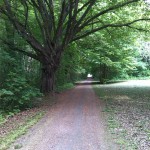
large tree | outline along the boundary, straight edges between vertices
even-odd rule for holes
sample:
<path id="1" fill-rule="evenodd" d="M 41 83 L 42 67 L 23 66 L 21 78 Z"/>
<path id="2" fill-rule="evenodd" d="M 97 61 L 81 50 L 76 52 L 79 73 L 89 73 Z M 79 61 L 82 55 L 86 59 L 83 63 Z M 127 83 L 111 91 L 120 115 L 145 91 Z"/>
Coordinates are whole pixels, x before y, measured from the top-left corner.
<path id="1" fill-rule="evenodd" d="M 16 44 L 10 45 L 9 40 L 1 39 L 4 43 L 10 46 L 12 50 L 21 52 L 28 56 L 33 58 L 39 61 L 42 65 L 42 82 L 41 86 L 42 92 L 48 92 L 53 90 L 54 78 L 55 73 L 59 66 L 61 56 L 66 47 L 72 42 L 78 40 L 87 36 L 94 32 L 109 28 L 115 28 L 122 27 L 126 26 L 132 28 L 138 29 L 140 28 L 132 25 L 140 21 L 148 21 L 147 13 L 144 10 L 143 13 L 137 17 L 135 10 L 145 3 L 141 0 L 115 0 L 114 2 L 105 0 L 55 0 L 1 0 L 0 5 L 0 17 L 6 20 L 10 21 L 14 28 L 18 33 L 32 48 L 32 50 L 25 49 L 21 49 L 17 46 L 18 42 L 13 42 Z M 124 17 L 125 12 L 135 17 Z M 110 19 L 116 14 L 117 19 Z M 120 16 L 121 12 L 123 15 Z"/>

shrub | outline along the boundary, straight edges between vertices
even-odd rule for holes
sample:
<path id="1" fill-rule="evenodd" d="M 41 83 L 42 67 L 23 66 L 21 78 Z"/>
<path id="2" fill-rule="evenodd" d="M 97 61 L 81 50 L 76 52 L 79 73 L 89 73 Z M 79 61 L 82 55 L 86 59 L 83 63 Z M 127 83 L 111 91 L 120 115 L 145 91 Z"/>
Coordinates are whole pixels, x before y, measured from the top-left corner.
<path id="1" fill-rule="evenodd" d="M 71 83 L 67 83 L 61 86 L 57 86 L 57 88 L 55 90 L 58 92 L 62 92 L 69 89 L 73 88 L 75 86 Z"/>
<path id="2" fill-rule="evenodd" d="M 22 75 L 15 73 L 11 72 L 9 75 L 9 77 L 6 81 L 4 88 L 0 90 L 0 107 L 1 109 L 10 111 L 11 110 L 15 110 L 19 109 L 20 110 L 26 108 L 32 107 L 33 105 L 33 99 L 36 97 L 41 96 L 41 94 L 39 90 L 29 85 L 26 79 Z"/>

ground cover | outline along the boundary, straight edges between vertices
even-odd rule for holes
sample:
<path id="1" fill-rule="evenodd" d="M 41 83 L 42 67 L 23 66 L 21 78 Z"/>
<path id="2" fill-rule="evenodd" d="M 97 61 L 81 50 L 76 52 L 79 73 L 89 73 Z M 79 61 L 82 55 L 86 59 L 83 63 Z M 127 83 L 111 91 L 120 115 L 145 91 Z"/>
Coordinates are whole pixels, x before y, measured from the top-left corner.
<path id="1" fill-rule="evenodd" d="M 42 98 L 42 99 L 40 98 L 36 100 L 35 107 L 16 113 L 10 113 L 5 116 L 5 117 L 1 115 L 0 120 L 0 150 L 4 150 L 8 149 L 11 144 L 18 138 L 22 135 L 26 133 L 28 130 L 30 128 L 38 122 L 55 102 L 55 100 L 56 94 L 54 95 L 48 95 Z M 20 145 L 16 145 L 16 149 L 20 148 L 22 146 Z"/>
<path id="2" fill-rule="evenodd" d="M 106 112 L 107 116 L 107 122 L 108 128 L 115 142 L 119 144 L 121 149 L 128 150 L 136 150 L 134 149 L 143 150 L 149 150 L 150 148 L 150 81 L 148 80 L 136 80 L 132 81 L 124 82 L 110 84 L 100 85 L 96 85 L 94 86 L 95 92 L 99 95 L 100 99 L 101 100 L 105 102 L 106 106 L 104 110 Z"/>

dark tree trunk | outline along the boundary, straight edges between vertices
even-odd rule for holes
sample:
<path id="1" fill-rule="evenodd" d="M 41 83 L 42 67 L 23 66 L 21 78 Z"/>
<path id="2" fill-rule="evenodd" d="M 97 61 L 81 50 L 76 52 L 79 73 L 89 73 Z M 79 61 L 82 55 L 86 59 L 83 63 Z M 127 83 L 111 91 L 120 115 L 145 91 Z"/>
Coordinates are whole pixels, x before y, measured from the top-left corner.
<path id="1" fill-rule="evenodd" d="M 43 61 L 42 66 L 42 70 L 41 85 L 41 92 L 45 94 L 53 91 L 54 90 L 55 82 L 55 74 L 59 66 L 61 58 L 61 54 L 63 53 L 63 48 L 59 46 L 55 49 L 56 53 L 55 55 L 48 58 L 44 58 Z M 48 63 L 44 61 L 46 60 L 50 61 Z"/>
<path id="2" fill-rule="evenodd" d="M 104 84 L 107 77 L 107 69 L 105 64 L 101 65 L 100 66 L 100 83 L 103 84 Z"/>
<path id="3" fill-rule="evenodd" d="M 54 90 L 55 80 L 55 71 L 53 67 L 49 65 L 44 65 L 42 66 L 42 70 L 41 85 L 41 92 L 45 94 L 50 92 Z"/>

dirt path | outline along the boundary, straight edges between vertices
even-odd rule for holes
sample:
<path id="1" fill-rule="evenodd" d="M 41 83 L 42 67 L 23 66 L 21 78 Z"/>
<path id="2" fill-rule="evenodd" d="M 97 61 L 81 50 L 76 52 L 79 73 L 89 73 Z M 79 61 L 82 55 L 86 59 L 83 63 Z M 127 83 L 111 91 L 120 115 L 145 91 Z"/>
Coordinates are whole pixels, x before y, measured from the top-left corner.
<path id="1" fill-rule="evenodd" d="M 22 149 L 21 147 L 20 150 L 116 150 L 118 149 L 110 144 L 110 140 L 106 138 L 107 134 L 105 130 L 105 125 L 102 110 L 102 105 L 95 94 L 91 86 L 92 85 L 78 85 L 77 87 L 64 93 L 60 94 L 57 100 L 57 104 L 51 107 L 51 108 L 44 118 L 36 125 L 25 135 L 16 141 L 15 145 L 22 145 Z M 10 150 L 14 149 L 12 145 Z"/>

